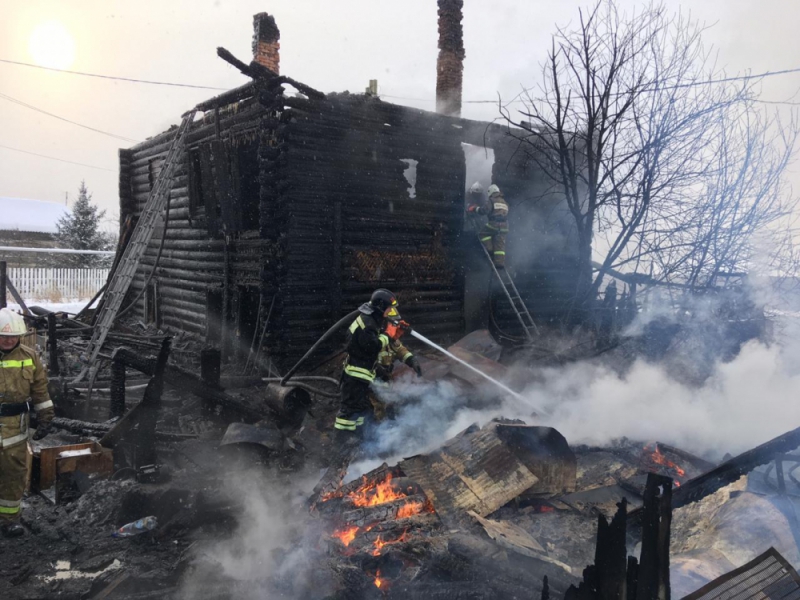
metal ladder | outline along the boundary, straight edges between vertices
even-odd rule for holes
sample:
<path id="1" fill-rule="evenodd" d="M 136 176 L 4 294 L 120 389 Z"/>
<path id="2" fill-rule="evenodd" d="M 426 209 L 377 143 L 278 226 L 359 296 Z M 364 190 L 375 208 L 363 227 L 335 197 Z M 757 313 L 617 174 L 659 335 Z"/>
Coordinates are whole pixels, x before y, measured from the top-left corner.
<path id="1" fill-rule="evenodd" d="M 479 243 L 485 254 L 493 271 L 522 327 L 529 342 L 534 341 L 534 335 L 538 335 L 539 331 L 528 310 L 510 274 L 507 269 L 497 269 L 491 256 L 488 250 L 478 239 Z"/>
<path id="2" fill-rule="evenodd" d="M 109 331 L 115 320 L 142 258 L 152 236 L 158 218 L 166 206 L 166 200 L 170 191 L 172 177 L 177 166 L 185 137 L 190 127 L 197 109 L 192 109 L 185 114 L 168 151 L 162 168 L 149 195 L 140 217 L 106 290 L 103 305 L 96 321 L 92 337 L 84 355 L 86 365 L 74 382 L 79 382 L 90 372 L 89 389 L 90 391 L 98 370 L 97 357 Z"/>

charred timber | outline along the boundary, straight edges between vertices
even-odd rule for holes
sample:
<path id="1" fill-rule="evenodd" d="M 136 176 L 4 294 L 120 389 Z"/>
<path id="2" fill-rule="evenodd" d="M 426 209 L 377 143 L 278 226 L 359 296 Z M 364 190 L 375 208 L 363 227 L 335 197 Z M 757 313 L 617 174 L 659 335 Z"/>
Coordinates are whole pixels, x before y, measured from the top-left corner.
<path id="1" fill-rule="evenodd" d="M 711 470 L 685 483 L 672 493 L 672 508 L 678 508 L 699 500 L 713 493 L 723 487 L 738 480 L 741 476 L 748 473 L 759 466 L 771 462 L 775 457 L 789 452 L 800 447 L 800 428 L 797 428 L 743 453 L 725 462 Z"/>
<path id="2" fill-rule="evenodd" d="M 167 365 L 164 370 L 164 378 L 165 382 L 179 389 L 190 392 L 202 398 L 239 413 L 248 418 L 257 421 L 263 417 L 262 413 L 253 409 L 225 393 L 210 387 L 200 378 L 174 365 Z M 152 359 L 144 358 L 139 354 L 121 346 L 114 352 L 114 359 L 122 362 L 128 366 L 149 375 L 153 374 L 155 370 L 155 365 Z"/>
<path id="3" fill-rule="evenodd" d="M 257 62 L 253 61 L 249 65 L 239 60 L 231 53 L 223 47 L 217 47 L 217 54 L 218 56 L 239 70 L 244 74 L 256 80 L 260 79 L 265 80 L 268 86 L 275 88 L 285 83 L 291 85 L 304 94 L 310 97 L 319 98 L 324 98 L 325 94 L 292 79 L 288 77 L 279 75 Z"/>
<path id="4" fill-rule="evenodd" d="M 255 84 L 251 81 L 237 88 L 235 88 L 198 104 L 197 108 L 202 111 L 206 111 L 238 102 L 247 98 L 251 98 L 255 94 L 256 88 Z"/>

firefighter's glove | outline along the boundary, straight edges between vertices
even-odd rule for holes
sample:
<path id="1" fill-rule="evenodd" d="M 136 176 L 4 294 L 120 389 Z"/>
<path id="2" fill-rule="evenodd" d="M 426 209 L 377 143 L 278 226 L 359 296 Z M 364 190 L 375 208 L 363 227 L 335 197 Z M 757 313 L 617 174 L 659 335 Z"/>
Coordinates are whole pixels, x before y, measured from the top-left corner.
<path id="1" fill-rule="evenodd" d="M 407 366 L 414 370 L 418 377 L 422 377 L 422 370 L 420 365 L 416 357 L 411 355 L 406 362 Z"/>
<path id="2" fill-rule="evenodd" d="M 385 328 L 385 332 L 388 337 L 395 341 L 399 340 L 405 333 L 407 331 L 401 326 L 402 322 L 398 323 L 388 322 Z"/>
<path id="3" fill-rule="evenodd" d="M 387 382 L 391 381 L 391 376 L 392 372 L 391 368 L 382 365 L 378 365 L 375 369 L 376 376 L 382 381 Z"/>
<path id="4" fill-rule="evenodd" d="M 476 213 L 479 207 L 478 206 L 478 205 L 473 204 L 468 207 L 467 210 L 468 213 Z"/>
<path id="5" fill-rule="evenodd" d="M 32 437 L 32 439 L 37 441 L 42 439 L 48 435 L 53 432 L 52 426 L 48 424 L 40 424 Z"/>

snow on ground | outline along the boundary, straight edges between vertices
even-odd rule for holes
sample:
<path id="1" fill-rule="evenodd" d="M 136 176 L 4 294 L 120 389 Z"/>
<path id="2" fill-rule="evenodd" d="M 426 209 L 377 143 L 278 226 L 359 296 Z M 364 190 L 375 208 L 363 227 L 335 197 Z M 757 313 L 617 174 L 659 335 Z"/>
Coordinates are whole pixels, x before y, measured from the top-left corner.
<path id="1" fill-rule="evenodd" d="M 52 312 L 64 312 L 72 314 L 76 314 L 85 307 L 89 299 L 72 299 L 66 302 L 55 303 L 44 300 L 31 300 L 25 299 L 25 302 L 28 307 L 34 306 L 38 306 Z M 19 304 L 9 302 L 7 307 L 15 311 L 22 312 Z"/>

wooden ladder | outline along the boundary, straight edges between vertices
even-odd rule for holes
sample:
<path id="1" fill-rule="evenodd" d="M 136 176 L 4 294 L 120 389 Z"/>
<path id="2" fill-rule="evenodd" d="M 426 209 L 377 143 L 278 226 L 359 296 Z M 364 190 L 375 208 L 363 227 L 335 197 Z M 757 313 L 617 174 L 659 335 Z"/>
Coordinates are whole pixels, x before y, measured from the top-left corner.
<path id="1" fill-rule="evenodd" d="M 184 141 L 196 113 L 197 109 L 193 109 L 185 113 L 166 156 L 165 161 L 149 195 L 136 226 L 108 285 L 100 312 L 96 320 L 91 340 L 82 358 L 87 363 L 74 382 L 79 382 L 89 373 L 89 394 L 99 367 L 97 357 L 109 331 L 115 320 L 134 277 L 141 260 L 150 241 L 158 219 L 165 207 L 170 190 L 172 178 L 180 159 Z"/>

